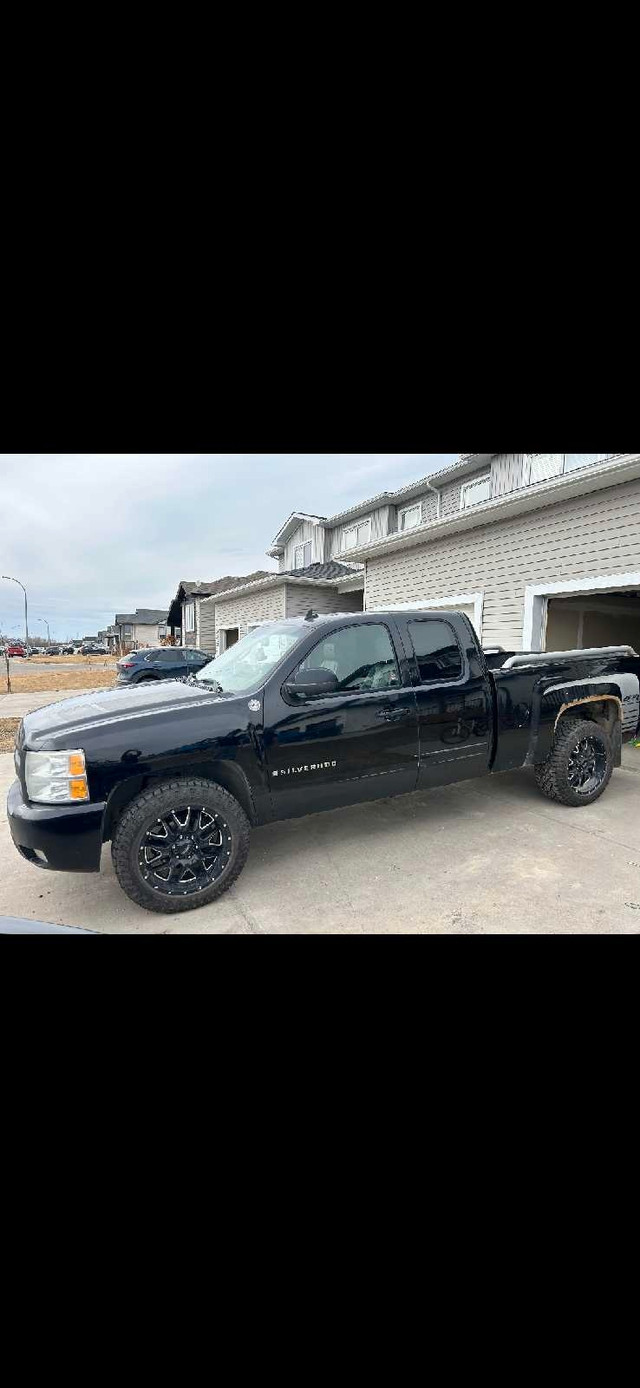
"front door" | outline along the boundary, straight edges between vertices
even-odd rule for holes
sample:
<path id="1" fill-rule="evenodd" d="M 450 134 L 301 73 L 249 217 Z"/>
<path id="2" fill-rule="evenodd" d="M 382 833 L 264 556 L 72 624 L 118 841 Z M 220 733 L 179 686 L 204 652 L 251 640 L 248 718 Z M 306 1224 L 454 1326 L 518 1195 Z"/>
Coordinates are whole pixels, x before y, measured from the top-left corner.
<path id="1" fill-rule="evenodd" d="M 269 687 L 265 701 L 265 747 L 274 818 L 284 818 L 383 796 L 404 793 L 416 788 L 418 764 L 417 702 L 412 689 L 402 687 L 397 654 L 389 627 L 383 621 L 363 619 L 362 623 L 350 625 L 323 636 L 299 664 L 283 676 L 283 681 L 298 670 L 330 669 L 336 675 L 339 687 L 336 693 L 313 699 L 283 694 L 282 688 Z"/>

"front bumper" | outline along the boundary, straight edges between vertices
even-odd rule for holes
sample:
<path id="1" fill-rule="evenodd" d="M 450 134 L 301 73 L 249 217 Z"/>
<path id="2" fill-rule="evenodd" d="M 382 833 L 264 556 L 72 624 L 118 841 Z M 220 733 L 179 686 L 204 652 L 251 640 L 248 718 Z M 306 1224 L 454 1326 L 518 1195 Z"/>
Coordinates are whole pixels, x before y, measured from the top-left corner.
<path id="1" fill-rule="evenodd" d="M 105 807 L 103 802 L 58 806 L 50 806 L 31 803 L 25 799 L 20 782 L 15 780 L 9 791 L 7 801 L 7 813 L 10 830 L 15 846 L 24 858 L 37 866 L 57 871 L 99 872 L 102 846 L 102 830 Z"/>

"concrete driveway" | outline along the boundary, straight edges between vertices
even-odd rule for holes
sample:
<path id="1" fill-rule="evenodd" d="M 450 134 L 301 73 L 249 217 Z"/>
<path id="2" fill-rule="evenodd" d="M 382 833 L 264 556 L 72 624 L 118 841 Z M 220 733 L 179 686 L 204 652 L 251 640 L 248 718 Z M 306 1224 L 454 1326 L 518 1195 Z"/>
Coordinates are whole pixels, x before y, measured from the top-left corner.
<path id="1" fill-rule="evenodd" d="M 87 927 L 106 933 L 460 933 L 640 933 L 640 751 L 624 749 L 628 768 L 616 771 L 608 791 L 593 807 L 575 811 L 554 805 L 539 795 L 531 773 L 516 773 L 304 818 L 254 830 L 248 863 L 238 882 L 218 902 L 177 917 L 154 915 L 136 906 L 120 891 L 106 846 L 100 875 L 53 874 L 30 866 L 13 847 L 4 810 L 7 790 L 14 777 L 12 756 L 0 755 L 0 914 Z"/>

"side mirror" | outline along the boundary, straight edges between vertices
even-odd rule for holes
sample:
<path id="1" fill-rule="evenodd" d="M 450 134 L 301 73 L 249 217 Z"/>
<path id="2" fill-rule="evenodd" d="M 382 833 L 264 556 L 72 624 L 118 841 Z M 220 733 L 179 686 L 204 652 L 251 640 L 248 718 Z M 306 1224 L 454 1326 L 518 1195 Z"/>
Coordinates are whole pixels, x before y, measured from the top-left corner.
<path id="1" fill-rule="evenodd" d="M 316 669 L 304 670 L 299 669 L 284 685 L 285 694 L 296 699 L 303 698 L 316 698 L 339 692 L 339 682 L 334 672 L 323 668 Z"/>

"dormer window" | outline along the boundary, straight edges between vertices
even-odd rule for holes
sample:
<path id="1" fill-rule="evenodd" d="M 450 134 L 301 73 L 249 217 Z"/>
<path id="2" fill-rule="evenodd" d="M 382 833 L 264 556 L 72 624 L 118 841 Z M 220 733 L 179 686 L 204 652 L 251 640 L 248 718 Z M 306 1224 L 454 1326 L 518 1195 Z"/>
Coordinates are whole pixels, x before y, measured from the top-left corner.
<path id="1" fill-rule="evenodd" d="M 418 503 L 399 511 L 399 530 L 402 532 L 415 528 L 421 524 L 422 514 L 421 502 Z"/>
<path id="2" fill-rule="evenodd" d="M 466 509 L 491 500 L 491 473 L 487 474 L 468 483 L 462 485 L 460 497 L 460 510 Z"/>
<path id="3" fill-rule="evenodd" d="M 295 547 L 294 552 L 294 569 L 301 569 L 309 567 L 312 561 L 312 549 L 311 540 Z"/>
<path id="4" fill-rule="evenodd" d="M 346 528 L 343 532 L 342 544 L 343 552 L 371 543 L 371 536 L 372 522 L 370 517 L 350 527 Z"/>
<path id="5" fill-rule="evenodd" d="M 573 454 L 524 454 L 523 486 L 533 485 L 557 476 L 602 462 L 617 455 L 602 454 L 577 453 Z"/>

